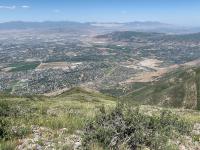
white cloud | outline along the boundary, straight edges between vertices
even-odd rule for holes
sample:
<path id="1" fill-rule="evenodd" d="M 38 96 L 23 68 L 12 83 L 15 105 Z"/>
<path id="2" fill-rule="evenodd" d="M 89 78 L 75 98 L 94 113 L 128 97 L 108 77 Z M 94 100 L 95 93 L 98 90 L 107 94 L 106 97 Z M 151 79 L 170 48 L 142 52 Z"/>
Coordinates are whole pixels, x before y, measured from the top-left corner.
<path id="1" fill-rule="evenodd" d="M 11 6 L 8 6 L 0 5 L 0 9 L 7 9 L 12 10 L 16 9 L 16 6 L 15 5 Z"/>
<path id="2" fill-rule="evenodd" d="M 13 10 L 19 8 L 26 9 L 30 8 L 30 6 L 24 5 L 20 6 L 10 5 L 12 6 L 0 5 L 0 9 L 2 9 Z"/>
<path id="3" fill-rule="evenodd" d="M 53 12 L 56 13 L 60 13 L 62 11 L 58 9 L 54 9 Z"/>
<path id="4" fill-rule="evenodd" d="M 20 7 L 26 9 L 30 8 L 30 6 L 24 5 L 23 5 Z"/>

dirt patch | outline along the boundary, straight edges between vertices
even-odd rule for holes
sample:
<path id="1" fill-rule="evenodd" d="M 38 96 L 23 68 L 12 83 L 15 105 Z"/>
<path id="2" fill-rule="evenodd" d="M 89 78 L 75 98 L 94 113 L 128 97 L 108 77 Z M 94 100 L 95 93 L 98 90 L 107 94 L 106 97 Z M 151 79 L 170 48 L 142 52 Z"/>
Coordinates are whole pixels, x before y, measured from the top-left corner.
<path id="1" fill-rule="evenodd" d="M 3 72 L 8 72 L 12 70 L 13 69 L 15 69 L 15 67 L 9 67 L 1 69 Z"/>
<path id="2" fill-rule="evenodd" d="M 170 66 L 166 68 L 160 68 L 155 71 L 150 72 L 146 72 L 138 74 L 123 82 L 122 84 L 127 84 L 137 82 L 150 82 L 158 80 L 158 79 L 168 72 L 179 67 L 178 65 L 174 65 Z"/>
<path id="3" fill-rule="evenodd" d="M 163 62 L 162 61 L 155 59 L 146 59 L 138 63 L 139 67 L 140 66 L 146 67 L 154 69 L 158 69 L 159 65 Z"/>
<path id="4" fill-rule="evenodd" d="M 69 88 L 64 88 L 62 89 L 48 93 L 42 94 L 49 97 L 54 96 L 56 96 L 61 94 L 69 90 Z"/>
<path id="5" fill-rule="evenodd" d="M 63 62 L 53 62 L 49 63 L 42 63 L 35 69 L 39 70 L 52 69 L 60 69 L 67 70 L 76 68 L 77 66 L 83 64 L 81 62 L 77 63 L 73 63 Z"/>
<path id="6" fill-rule="evenodd" d="M 196 59 L 198 60 L 191 61 L 184 64 L 182 65 L 188 67 L 199 65 L 200 65 L 200 59 Z"/>

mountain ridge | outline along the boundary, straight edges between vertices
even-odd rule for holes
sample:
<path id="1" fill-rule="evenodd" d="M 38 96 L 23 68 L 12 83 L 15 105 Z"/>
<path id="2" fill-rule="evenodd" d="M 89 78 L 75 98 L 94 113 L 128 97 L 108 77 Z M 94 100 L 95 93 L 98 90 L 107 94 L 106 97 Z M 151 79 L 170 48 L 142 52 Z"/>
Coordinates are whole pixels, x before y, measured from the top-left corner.
<path id="1" fill-rule="evenodd" d="M 199 67 L 195 67 L 191 68 L 192 67 L 188 68 L 181 68 L 175 71 L 173 71 L 169 73 L 162 77 L 159 81 L 151 83 L 149 83 L 145 85 L 141 88 L 132 92 L 131 92 L 126 95 L 120 98 L 126 101 L 130 101 L 135 102 L 141 104 L 146 104 L 162 106 L 167 107 L 186 108 L 189 109 L 200 109 L 200 69 Z"/>

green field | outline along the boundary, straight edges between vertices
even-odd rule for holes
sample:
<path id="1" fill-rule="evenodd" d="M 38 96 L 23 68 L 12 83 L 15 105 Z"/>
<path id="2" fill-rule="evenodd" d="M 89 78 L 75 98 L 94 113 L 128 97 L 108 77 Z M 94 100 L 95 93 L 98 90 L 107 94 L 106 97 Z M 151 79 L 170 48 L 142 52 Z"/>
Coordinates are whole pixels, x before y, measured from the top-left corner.
<path id="1" fill-rule="evenodd" d="M 40 63 L 41 62 L 19 62 L 21 63 L 17 63 L 9 65 L 9 67 L 13 67 L 14 68 L 9 71 L 13 72 L 24 71 L 28 70 L 32 70 L 36 68 Z"/>

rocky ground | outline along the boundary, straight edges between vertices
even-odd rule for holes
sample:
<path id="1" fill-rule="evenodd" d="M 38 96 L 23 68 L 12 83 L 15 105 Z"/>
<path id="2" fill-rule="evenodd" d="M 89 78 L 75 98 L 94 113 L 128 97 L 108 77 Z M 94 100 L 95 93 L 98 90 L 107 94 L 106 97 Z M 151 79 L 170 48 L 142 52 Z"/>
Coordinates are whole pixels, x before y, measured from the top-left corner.
<path id="1" fill-rule="evenodd" d="M 53 150 L 60 149 L 60 150 L 71 149 L 77 150 L 81 149 L 81 136 L 82 132 L 80 131 L 76 131 L 75 134 L 70 134 L 66 133 L 69 131 L 65 128 L 63 128 L 59 130 L 55 131 L 51 129 L 45 127 L 33 126 L 31 128 L 32 132 L 30 136 L 29 134 L 29 137 L 19 140 L 19 144 L 16 149 L 19 150 L 49 150 L 49 149 Z"/>
<path id="2" fill-rule="evenodd" d="M 55 131 L 46 127 L 32 126 L 31 128 L 32 132 L 29 136 L 29 137 L 19 140 L 19 143 L 16 149 L 19 150 L 58 150 L 56 149 L 63 150 L 69 150 L 67 149 L 74 150 L 82 150 L 83 148 L 81 143 L 81 139 L 82 131 L 78 130 L 73 134 L 68 134 L 68 130 L 65 128 Z M 200 150 L 200 124 L 195 124 L 192 132 L 192 136 L 186 136 L 182 137 L 178 140 L 174 140 L 170 142 L 176 145 L 177 145 L 178 149 L 181 150 Z"/>

